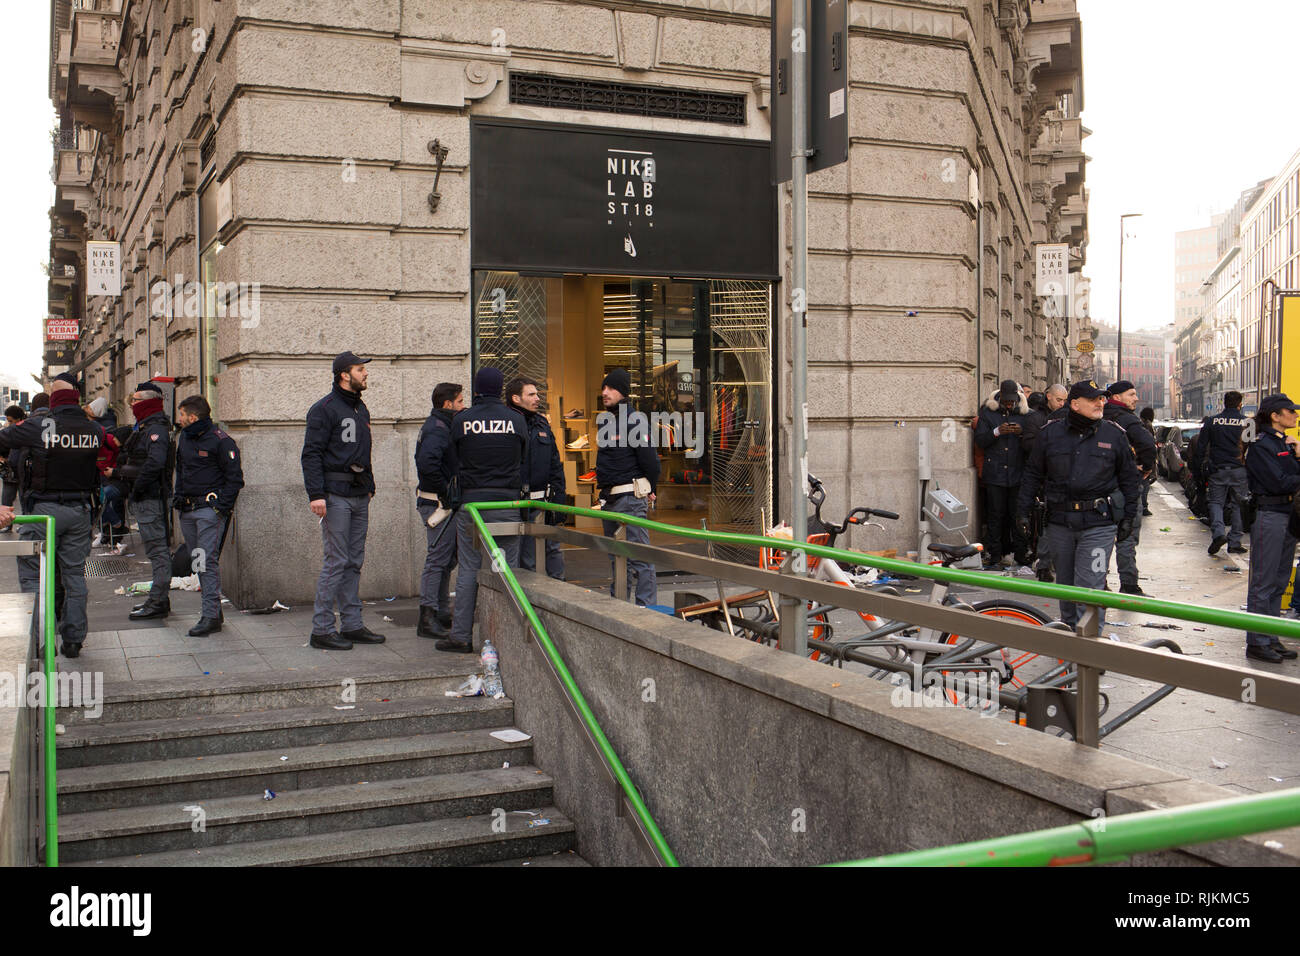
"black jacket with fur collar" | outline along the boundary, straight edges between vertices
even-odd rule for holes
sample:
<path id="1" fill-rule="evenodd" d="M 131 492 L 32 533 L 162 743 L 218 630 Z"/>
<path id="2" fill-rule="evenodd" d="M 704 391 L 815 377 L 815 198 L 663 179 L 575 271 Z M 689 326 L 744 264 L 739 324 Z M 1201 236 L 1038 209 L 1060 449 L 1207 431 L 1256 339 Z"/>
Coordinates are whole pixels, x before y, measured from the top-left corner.
<path id="1" fill-rule="evenodd" d="M 984 484 L 1002 487 L 1016 487 L 1021 481 L 1025 454 L 1021 435 L 994 433 L 1001 425 L 1013 423 L 1028 431 L 1027 421 L 1030 410 L 1024 395 L 1020 396 L 1019 405 L 1008 410 L 1002 408 L 995 393 L 980 410 L 974 440 L 984 451 L 984 462 L 981 479 Z"/>

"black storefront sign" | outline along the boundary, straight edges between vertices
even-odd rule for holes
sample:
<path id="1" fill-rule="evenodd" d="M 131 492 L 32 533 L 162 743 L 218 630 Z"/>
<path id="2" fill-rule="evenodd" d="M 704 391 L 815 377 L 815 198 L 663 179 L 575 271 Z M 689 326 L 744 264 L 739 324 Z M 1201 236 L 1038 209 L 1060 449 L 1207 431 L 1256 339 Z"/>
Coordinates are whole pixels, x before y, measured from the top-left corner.
<path id="1" fill-rule="evenodd" d="M 473 268 L 512 271 L 772 280 L 777 279 L 775 197 L 767 142 L 598 129 L 576 126 L 475 118 L 471 125 L 471 256 Z"/>

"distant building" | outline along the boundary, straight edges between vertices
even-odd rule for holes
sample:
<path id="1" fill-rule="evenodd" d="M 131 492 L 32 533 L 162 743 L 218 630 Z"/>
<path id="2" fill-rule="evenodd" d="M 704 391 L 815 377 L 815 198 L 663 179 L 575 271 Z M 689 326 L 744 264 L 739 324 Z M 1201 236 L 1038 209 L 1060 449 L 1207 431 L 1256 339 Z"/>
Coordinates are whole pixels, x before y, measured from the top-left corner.
<path id="1" fill-rule="evenodd" d="M 1279 379 L 1277 317 L 1273 312 L 1273 291 L 1300 288 L 1300 151 L 1296 151 L 1283 169 L 1257 197 L 1242 217 L 1240 229 L 1241 259 L 1241 357 L 1240 373 L 1242 389 L 1246 404 L 1256 404 L 1262 396 L 1277 389 Z"/>
<path id="2" fill-rule="evenodd" d="M 1165 336 L 1163 332 L 1149 332 L 1125 330 L 1123 337 L 1123 362 L 1117 360 L 1118 331 L 1116 327 L 1100 322 L 1094 324 L 1096 331 L 1094 361 L 1095 378 L 1102 387 L 1119 380 L 1132 381 L 1139 395 L 1139 408 L 1148 406 L 1158 410 L 1166 405 L 1166 379 Z"/>

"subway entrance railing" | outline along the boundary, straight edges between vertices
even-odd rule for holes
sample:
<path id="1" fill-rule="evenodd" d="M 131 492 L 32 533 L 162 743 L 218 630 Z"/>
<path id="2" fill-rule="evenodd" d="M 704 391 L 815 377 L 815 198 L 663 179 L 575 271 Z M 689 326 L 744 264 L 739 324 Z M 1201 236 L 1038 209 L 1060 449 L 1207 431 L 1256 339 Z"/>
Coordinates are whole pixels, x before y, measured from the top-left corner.
<path id="1" fill-rule="evenodd" d="M 538 643 L 592 747 L 620 792 L 641 840 L 658 864 L 677 866 L 677 861 L 630 775 L 618 757 L 496 542 L 496 537 L 523 535 L 534 539 L 538 568 L 546 567 L 542 549 L 547 539 L 608 553 L 615 558 L 615 594 L 626 600 L 628 558 L 779 594 L 783 609 L 808 600 L 868 613 L 1074 662 L 1077 666 L 1077 743 L 1096 748 L 1100 738 L 1098 703 L 1100 674 L 1110 671 L 1292 714 L 1300 714 L 1300 680 L 1232 665 L 1169 654 L 1155 648 L 1113 642 L 1099 637 L 1099 609 L 1107 608 L 1300 639 L 1300 622 L 1246 613 L 940 567 L 805 543 L 800 549 L 805 555 L 944 582 L 1080 604 L 1085 608 L 1074 634 L 875 591 L 846 588 L 781 570 L 773 571 L 614 537 L 590 534 L 530 520 L 489 524 L 484 515 L 499 510 L 519 510 L 532 519 L 550 512 L 634 525 L 682 539 L 758 549 L 773 547 L 773 540 L 757 535 L 689 529 L 622 514 L 532 501 L 463 504 L 471 516 L 489 560 L 483 565 L 501 573 L 509 596 Z M 1246 835 L 1300 822 L 1300 790 L 1268 795 L 1269 813 L 1247 815 L 1252 829 L 1234 830 L 1232 836 Z M 1199 827 L 1222 824 L 1255 798 L 1247 797 L 1206 806 L 1207 816 L 1195 818 Z M 779 645 L 783 650 L 801 646 L 793 631 L 793 614 L 781 614 Z M 1138 834 L 1162 827 L 1163 821 L 1135 822 Z M 1183 829 L 1161 830 L 1169 839 L 1191 841 Z M 1087 853 L 1054 862 L 1094 862 Z M 1170 849 L 1182 844 L 1173 841 L 1157 848 Z M 1031 858 L 1046 865 L 1049 856 Z M 1019 865 L 1036 865 L 1026 856 Z"/>

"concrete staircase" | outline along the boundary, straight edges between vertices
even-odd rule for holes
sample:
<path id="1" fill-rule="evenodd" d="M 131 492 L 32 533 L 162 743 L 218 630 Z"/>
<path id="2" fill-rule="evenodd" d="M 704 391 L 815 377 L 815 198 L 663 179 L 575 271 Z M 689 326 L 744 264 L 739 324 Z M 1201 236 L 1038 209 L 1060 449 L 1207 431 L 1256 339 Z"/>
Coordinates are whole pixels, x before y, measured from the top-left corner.
<path id="1" fill-rule="evenodd" d="M 59 862 L 70 866 L 437 865 L 587 865 L 575 854 L 575 827 L 553 805 L 552 779 L 532 765 L 532 742 L 505 743 L 489 732 L 514 726 L 512 701 L 444 696 L 470 673 L 474 662 L 461 658 L 362 675 L 344 670 L 130 682 L 106 685 L 103 714 L 94 720 L 75 710 L 59 711 L 66 730 L 58 739 Z M 529 820 L 542 818 L 551 823 L 530 828 Z"/>

